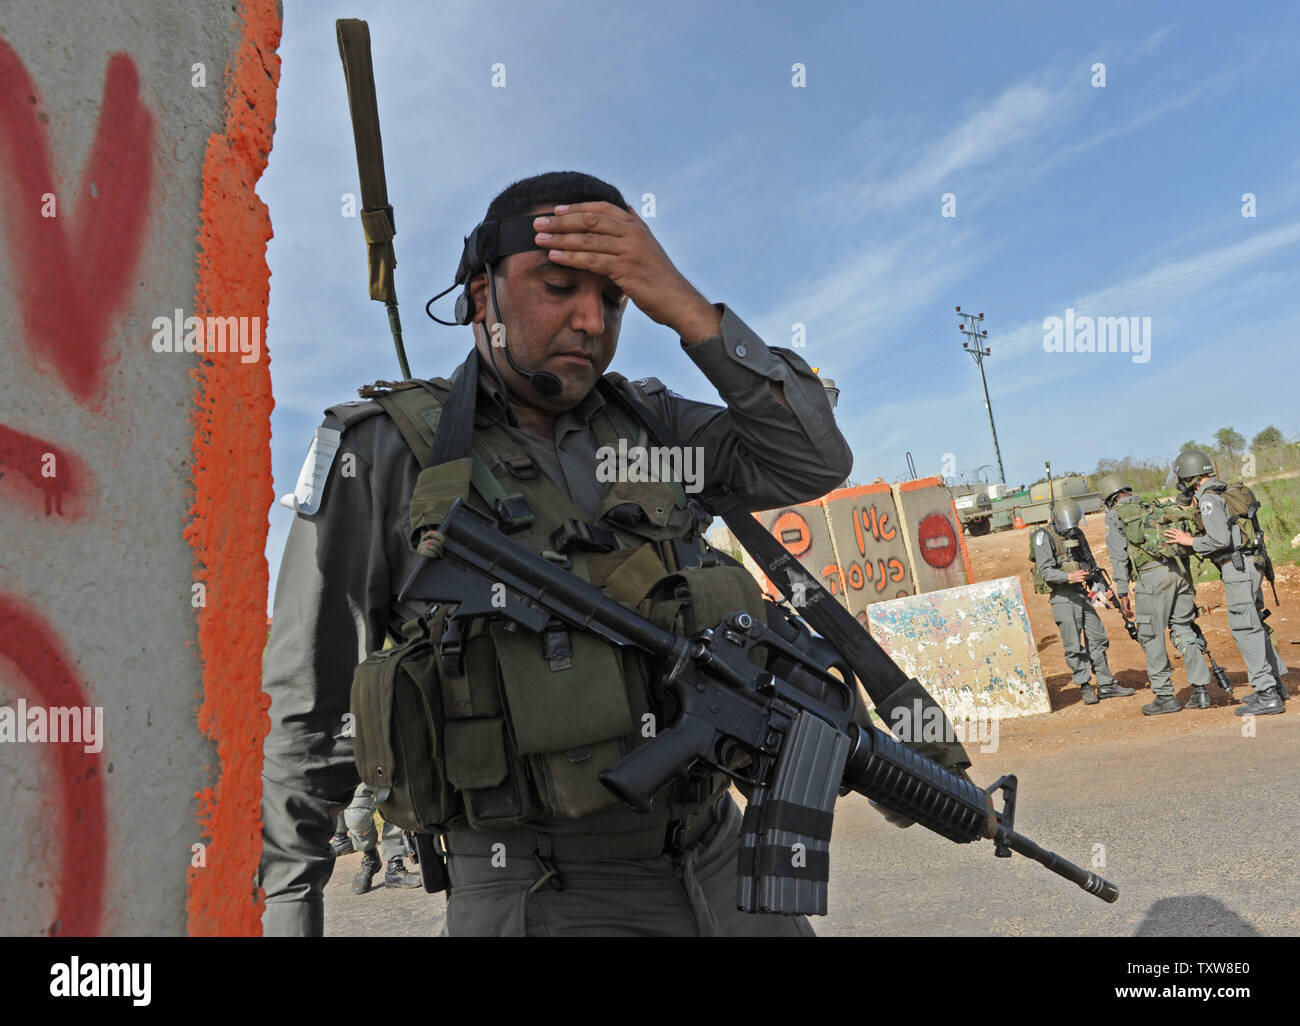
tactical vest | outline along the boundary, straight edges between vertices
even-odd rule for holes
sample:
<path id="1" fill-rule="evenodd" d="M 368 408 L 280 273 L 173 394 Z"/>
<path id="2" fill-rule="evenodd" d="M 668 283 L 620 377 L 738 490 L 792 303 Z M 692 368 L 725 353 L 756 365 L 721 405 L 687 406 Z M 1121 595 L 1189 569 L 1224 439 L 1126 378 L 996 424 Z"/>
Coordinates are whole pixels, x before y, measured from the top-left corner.
<path id="1" fill-rule="evenodd" d="M 597 776 L 665 725 L 651 689 L 655 669 L 644 656 L 556 622 L 539 636 L 484 617 L 448 628 L 446 607 L 404 627 L 406 655 L 395 659 L 396 648 L 375 654 L 358 668 L 352 689 L 357 724 L 356 761 L 363 780 L 381 788 L 380 809 L 387 820 L 424 834 L 466 822 L 474 829 L 506 828 L 541 819 L 573 819 L 621 806 Z M 512 540 L 556 562 L 668 630 L 688 634 L 713 625 L 726 613 L 742 609 L 767 619 L 761 591 L 750 574 L 728 557 L 719 557 L 701 537 L 709 515 L 677 483 L 610 480 L 597 515 L 591 523 L 499 424 L 474 429 L 473 455 L 423 470 L 411 498 L 410 522 L 413 546 L 426 527 L 437 527 L 456 498 L 495 517 Z M 399 383 L 377 397 L 419 458 L 426 460 L 451 382 L 432 379 L 437 396 L 415 383 Z M 621 405 L 609 401 L 589 421 L 599 446 L 646 445 L 648 432 Z M 712 800 L 728 783 L 717 773 L 669 796 L 677 808 L 688 811 Z M 617 387 L 623 376 L 609 373 L 605 378 Z"/>
<path id="2" fill-rule="evenodd" d="M 1187 556 L 1186 550 L 1165 540 L 1164 531 L 1170 528 L 1187 529 L 1192 526 L 1193 510 L 1176 505 L 1162 506 L 1152 505 L 1134 500 L 1115 504 L 1113 510 L 1119 519 L 1126 540 L 1128 556 L 1133 574 L 1139 574 L 1150 565 L 1158 562 L 1169 563 L 1173 560 Z"/>
<path id="3" fill-rule="evenodd" d="M 1031 566 L 1032 582 L 1036 593 L 1050 594 L 1054 588 L 1043 579 L 1035 554 L 1035 540 L 1039 530 L 1047 533 L 1059 569 L 1067 573 L 1083 568 L 1077 560 L 1062 560 L 1060 555 L 1068 549 L 1077 548 L 1078 542 L 1064 538 L 1057 530 L 1050 519 L 1031 534 L 1029 541 L 1029 557 Z"/>

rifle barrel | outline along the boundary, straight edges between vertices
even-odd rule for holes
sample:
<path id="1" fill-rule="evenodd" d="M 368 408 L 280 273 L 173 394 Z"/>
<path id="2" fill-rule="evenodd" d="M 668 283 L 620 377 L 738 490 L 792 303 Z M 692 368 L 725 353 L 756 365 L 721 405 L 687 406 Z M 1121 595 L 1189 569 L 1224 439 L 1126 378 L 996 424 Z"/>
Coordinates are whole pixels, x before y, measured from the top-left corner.
<path id="1" fill-rule="evenodd" d="M 1083 889 L 1109 903 L 1115 903 L 1120 891 L 1114 884 L 1092 872 L 1083 869 L 1053 852 L 1044 849 L 1031 840 L 1015 831 L 998 826 L 995 832 L 994 840 L 1039 863 L 1053 872 L 1073 882 Z"/>

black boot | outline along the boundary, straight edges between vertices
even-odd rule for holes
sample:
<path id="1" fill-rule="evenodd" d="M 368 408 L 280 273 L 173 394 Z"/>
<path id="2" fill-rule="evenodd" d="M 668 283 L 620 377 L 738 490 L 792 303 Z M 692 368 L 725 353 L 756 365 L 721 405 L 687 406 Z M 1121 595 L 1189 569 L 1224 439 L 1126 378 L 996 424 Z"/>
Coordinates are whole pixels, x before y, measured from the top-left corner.
<path id="1" fill-rule="evenodd" d="M 402 857 L 396 856 L 389 860 L 385 877 L 385 883 L 386 887 L 410 888 L 422 886 L 422 881 L 420 875 L 408 871 L 405 866 Z"/>
<path id="2" fill-rule="evenodd" d="M 1182 711 L 1183 705 L 1172 695 L 1166 696 L 1157 696 L 1155 701 L 1142 707 L 1143 714 L 1149 716 L 1171 713 Z"/>
<path id="3" fill-rule="evenodd" d="M 352 893 L 359 895 L 367 893 L 371 888 L 374 875 L 381 869 L 382 864 L 376 850 L 372 849 L 363 853 L 362 862 L 352 882 Z"/>
<path id="4" fill-rule="evenodd" d="M 1081 686 L 1082 701 L 1086 705 L 1098 704 L 1099 699 L 1095 690 L 1089 683 Z"/>
<path id="5" fill-rule="evenodd" d="M 1208 687 L 1196 687 L 1194 686 L 1188 699 L 1183 705 L 1183 709 L 1203 709 L 1210 708 L 1212 704 L 1208 692 Z"/>
<path id="6" fill-rule="evenodd" d="M 348 834 L 346 832 L 339 834 L 335 834 L 330 840 L 329 845 L 332 855 L 336 858 L 350 853 L 354 850 L 352 842 Z"/>
<path id="7" fill-rule="evenodd" d="M 1279 689 L 1275 687 L 1263 691 L 1252 692 L 1238 708 L 1234 709 L 1234 713 L 1239 716 L 1250 715 L 1265 715 L 1280 714 L 1285 712 L 1285 704 L 1279 693 Z"/>
<path id="8" fill-rule="evenodd" d="M 1104 699 L 1116 697 L 1127 697 L 1135 694 L 1135 690 L 1121 685 L 1117 682 L 1113 684 L 1101 686 L 1098 691 L 1099 699 Z"/>

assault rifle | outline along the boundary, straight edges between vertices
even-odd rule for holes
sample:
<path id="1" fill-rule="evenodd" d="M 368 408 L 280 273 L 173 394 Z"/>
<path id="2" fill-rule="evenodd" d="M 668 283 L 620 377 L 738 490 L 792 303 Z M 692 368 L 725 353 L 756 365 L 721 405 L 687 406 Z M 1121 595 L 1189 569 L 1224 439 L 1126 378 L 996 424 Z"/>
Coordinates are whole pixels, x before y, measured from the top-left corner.
<path id="1" fill-rule="evenodd" d="M 1259 561 L 1261 572 L 1270 585 L 1276 605 L 1281 603 L 1276 591 L 1274 567 L 1267 549 L 1264 534 L 1258 520 L 1259 504 L 1256 500 L 1252 505 L 1247 514 L 1254 530 L 1255 539 L 1253 548 L 1247 553 Z"/>
<path id="2" fill-rule="evenodd" d="M 831 825 L 836 797 L 853 790 L 959 844 L 991 837 L 998 858 L 1019 852 L 1110 903 L 1118 898 L 1117 886 L 1041 847 L 1013 829 L 1017 779 L 1007 774 L 984 791 L 869 724 L 854 721 L 858 682 L 851 672 L 842 680 L 828 672 L 826 655 L 788 640 L 798 616 L 769 602 L 776 614 L 764 625 L 748 612 L 734 612 L 689 639 L 670 633 L 571 573 L 504 536 L 493 520 L 457 499 L 431 537 L 439 556 L 422 560 L 406 583 L 399 598 L 457 605 L 450 617 L 500 616 L 533 633 L 548 632 L 557 621 L 621 647 L 631 646 L 649 655 L 662 672 L 656 674 L 657 698 L 671 719 L 668 727 L 600 774 L 603 785 L 630 807 L 645 812 L 665 786 L 700 772 L 722 771 L 752 789 L 742 831 L 737 907 L 748 912 L 826 915 Z M 756 664 L 750 655 L 760 645 L 781 676 Z M 996 810 L 992 797 L 1001 790 L 1004 808 Z M 791 682 L 798 677 L 814 685 L 806 690 Z"/>
<path id="3" fill-rule="evenodd" d="M 1226 692 L 1229 696 L 1233 696 L 1233 687 L 1226 673 L 1215 660 L 1208 647 L 1208 642 L 1198 623 L 1194 619 L 1189 625 L 1200 643 L 1202 651 L 1209 663 L 1212 674 L 1222 690 Z"/>
<path id="4" fill-rule="evenodd" d="M 1085 589 L 1091 596 L 1100 596 L 1103 606 L 1113 606 L 1120 614 L 1129 637 L 1136 642 L 1140 642 L 1135 621 L 1127 615 L 1111 580 L 1108 574 L 1097 562 L 1081 529 L 1076 531 L 1083 562 L 1089 574 L 1084 582 Z M 1109 603 L 1105 597 L 1108 592 L 1112 597 Z"/>

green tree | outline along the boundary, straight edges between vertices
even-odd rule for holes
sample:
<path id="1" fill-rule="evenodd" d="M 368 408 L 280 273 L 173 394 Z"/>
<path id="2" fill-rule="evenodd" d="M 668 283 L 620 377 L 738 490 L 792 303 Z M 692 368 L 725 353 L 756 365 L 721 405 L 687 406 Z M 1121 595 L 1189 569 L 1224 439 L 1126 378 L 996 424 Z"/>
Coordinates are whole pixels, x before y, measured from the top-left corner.
<path id="1" fill-rule="evenodd" d="M 1284 440 L 1283 436 L 1280 430 L 1274 426 L 1270 425 L 1257 434 L 1254 438 L 1251 444 L 1252 449 L 1272 447 L 1282 444 Z"/>
<path id="2" fill-rule="evenodd" d="M 1224 427 L 1215 433 L 1215 439 L 1221 452 L 1225 453 L 1229 459 L 1235 461 L 1237 454 L 1245 448 L 1246 440 L 1241 434 L 1231 427 Z"/>

